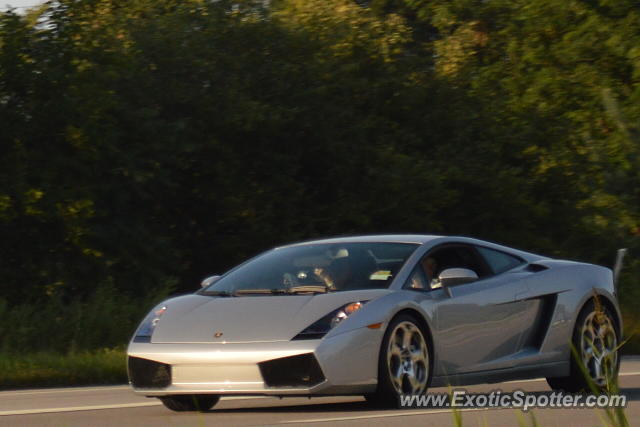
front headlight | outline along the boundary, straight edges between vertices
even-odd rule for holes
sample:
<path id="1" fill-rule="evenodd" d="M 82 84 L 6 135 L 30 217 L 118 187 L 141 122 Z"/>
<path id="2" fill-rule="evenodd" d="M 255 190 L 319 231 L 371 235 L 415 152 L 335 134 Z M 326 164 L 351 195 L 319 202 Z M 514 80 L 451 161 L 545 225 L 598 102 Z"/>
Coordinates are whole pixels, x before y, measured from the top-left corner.
<path id="1" fill-rule="evenodd" d="M 141 323 L 134 336 L 133 341 L 136 342 L 142 342 L 149 343 L 154 330 L 160 319 L 167 309 L 167 305 L 159 305 L 153 310 L 149 313 Z"/>
<path id="2" fill-rule="evenodd" d="M 317 339 L 321 338 L 350 315 L 361 308 L 367 301 L 362 301 L 360 302 L 353 302 L 345 305 L 333 311 L 317 321 L 294 337 L 293 340 L 312 339 Z"/>

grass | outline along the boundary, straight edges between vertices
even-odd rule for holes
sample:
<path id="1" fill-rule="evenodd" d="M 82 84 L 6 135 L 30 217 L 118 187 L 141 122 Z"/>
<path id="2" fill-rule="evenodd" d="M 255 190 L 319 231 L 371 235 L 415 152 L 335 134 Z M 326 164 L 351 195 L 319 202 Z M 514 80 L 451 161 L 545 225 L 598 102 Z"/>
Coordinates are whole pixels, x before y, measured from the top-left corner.
<path id="1" fill-rule="evenodd" d="M 160 286 L 152 293 L 138 297 L 124 294 L 108 283 L 96 287 L 94 294 L 87 298 L 66 300 L 55 297 L 38 303 L 17 305 L 8 303 L 0 297 L 0 389 L 55 386 L 70 386 L 125 383 L 127 379 L 125 346 L 138 324 L 150 309 L 169 295 L 171 283 Z"/>
<path id="2" fill-rule="evenodd" d="M 121 384 L 127 382 L 126 367 L 126 352 L 122 349 L 100 349 L 102 350 L 76 352 L 65 354 L 61 354 L 50 352 L 41 352 L 29 354 L 0 354 L 0 389 L 30 388 L 34 387 Z"/>

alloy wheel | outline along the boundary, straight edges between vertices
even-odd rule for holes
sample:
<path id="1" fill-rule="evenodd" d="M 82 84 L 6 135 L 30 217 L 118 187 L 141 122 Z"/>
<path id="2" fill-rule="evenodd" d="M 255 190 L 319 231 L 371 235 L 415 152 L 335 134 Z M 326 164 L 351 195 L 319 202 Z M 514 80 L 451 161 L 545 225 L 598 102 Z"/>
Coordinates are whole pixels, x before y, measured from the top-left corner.
<path id="1" fill-rule="evenodd" d="M 582 362 L 593 382 L 599 387 L 604 387 L 613 376 L 617 363 L 617 335 L 612 321 L 606 313 L 598 311 L 593 311 L 586 317 L 581 331 L 580 344 L 580 350 L 582 358 Z"/>
<path id="2" fill-rule="evenodd" d="M 389 376 L 392 384 L 398 394 L 422 394 L 426 391 L 429 374 L 429 355 L 426 341 L 419 327 L 413 323 L 408 321 L 403 321 L 395 326 L 390 336 L 387 352 L 387 365 L 389 372 Z"/>

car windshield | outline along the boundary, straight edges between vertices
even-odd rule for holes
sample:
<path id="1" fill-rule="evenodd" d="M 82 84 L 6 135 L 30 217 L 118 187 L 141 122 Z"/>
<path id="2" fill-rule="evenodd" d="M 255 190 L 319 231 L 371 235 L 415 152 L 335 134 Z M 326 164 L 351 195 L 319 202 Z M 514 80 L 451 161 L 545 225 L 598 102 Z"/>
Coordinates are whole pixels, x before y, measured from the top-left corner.
<path id="1" fill-rule="evenodd" d="M 409 243 L 377 243 L 306 244 L 275 249 L 259 256 L 235 268 L 215 282 L 200 292 L 206 295 L 232 296 L 255 295 L 279 295 L 328 292 L 361 289 L 387 288 L 394 276 L 418 245 Z"/>

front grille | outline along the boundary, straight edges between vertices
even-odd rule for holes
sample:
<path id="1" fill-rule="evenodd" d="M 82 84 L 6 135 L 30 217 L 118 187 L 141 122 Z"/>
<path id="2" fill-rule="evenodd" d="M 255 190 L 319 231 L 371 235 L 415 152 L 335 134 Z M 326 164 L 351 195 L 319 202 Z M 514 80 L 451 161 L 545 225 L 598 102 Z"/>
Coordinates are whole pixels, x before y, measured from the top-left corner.
<path id="1" fill-rule="evenodd" d="M 325 378 L 321 369 L 316 359 L 312 353 L 276 359 L 259 363 L 259 367 L 264 380 L 268 387 L 310 387 L 323 382 Z"/>
<path id="2" fill-rule="evenodd" d="M 146 359 L 134 357 L 128 357 L 128 374 L 131 384 L 136 388 L 163 388 L 169 386 L 171 383 L 171 366 L 167 364 L 162 363 Z"/>

